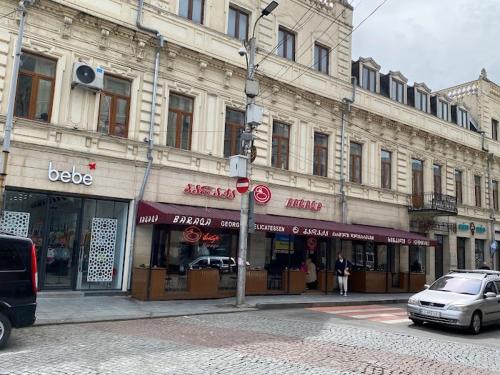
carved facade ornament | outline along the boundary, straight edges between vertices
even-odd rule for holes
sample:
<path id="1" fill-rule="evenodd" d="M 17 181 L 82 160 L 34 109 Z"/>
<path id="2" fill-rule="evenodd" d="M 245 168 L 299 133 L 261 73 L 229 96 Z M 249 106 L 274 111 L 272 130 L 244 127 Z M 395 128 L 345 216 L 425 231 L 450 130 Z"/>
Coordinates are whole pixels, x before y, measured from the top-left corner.
<path id="1" fill-rule="evenodd" d="M 205 75 L 207 67 L 208 67 L 208 63 L 207 62 L 202 60 L 203 61 L 200 61 L 198 65 L 199 67 L 198 79 L 200 80 L 204 80 L 205 79 Z"/>
<path id="2" fill-rule="evenodd" d="M 64 16 L 63 22 L 63 26 L 61 32 L 61 34 L 62 38 L 67 39 L 69 39 L 71 36 L 71 29 L 73 22 L 73 18 L 68 16 Z"/>
<path id="3" fill-rule="evenodd" d="M 145 56 L 145 51 L 146 43 L 144 40 L 140 40 L 140 39 L 136 41 L 136 59 L 139 61 L 143 60 Z"/>
<path id="4" fill-rule="evenodd" d="M 315 100 L 313 110 L 313 116 L 317 116 L 319 109 L 320 111 L 321 105 L 321 101 L 319 100 Z"/>
<path id="5" fill-rule="evenodd" d="M 110 31 L 108 28 L 102 27 L 101 28 L 100 34 L 101 34 L 99 42 L 99 48 L 103 50 L 107 49 L 109 46 L 110 41 L 109 40 Z"/>
<path id="6" fill-rule="evenodd" d="M 175 62 L 178 55 L 178 51 L 172 50 L 168 50 L 167 57 L 167 69 L 171 71 L 173 70 L 175 66 Z"/>
<path id="7" fill-rule="evenodd" d="M 227 90 L 230 87 L 231 79 L 233 75 L 233 70 L 229 69 L 226 69 L 224 72 L 224 86 Z"/>
<path id="8" fill-rule="evenodd" d="M 297 110 L 299 107 L 300 103 L 302 99 L 302 96 L 301 96 L 297 94 L 298 95 L 295 95 L 294 109 Z"/>
<path id="9" fill-rule="evenodd" d="M 271 91 L 272 91 L 271 101 L 272 103 L 276 103 L 277 101 L 278 94 L 280 90 L 280 87 L 277 85 L 272 85 Z"/>

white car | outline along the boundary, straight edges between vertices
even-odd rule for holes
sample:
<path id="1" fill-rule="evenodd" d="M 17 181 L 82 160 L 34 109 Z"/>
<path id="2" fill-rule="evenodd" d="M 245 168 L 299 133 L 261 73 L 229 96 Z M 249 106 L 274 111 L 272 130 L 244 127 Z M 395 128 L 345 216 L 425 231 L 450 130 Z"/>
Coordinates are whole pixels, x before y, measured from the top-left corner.
<path id="1" fill-rule="evenodd" d="M 469 329 L 473 334 L 478 334 L 483 326 L 494 324 L 500 324 L 500 272 L 487 270 L 459 270 L 453 271 L 437 280 L 425 290 L 410 297 L 407 305 L 408 317 L 417 325 L 421 325 L 425 322 L 429 322 Z"/>

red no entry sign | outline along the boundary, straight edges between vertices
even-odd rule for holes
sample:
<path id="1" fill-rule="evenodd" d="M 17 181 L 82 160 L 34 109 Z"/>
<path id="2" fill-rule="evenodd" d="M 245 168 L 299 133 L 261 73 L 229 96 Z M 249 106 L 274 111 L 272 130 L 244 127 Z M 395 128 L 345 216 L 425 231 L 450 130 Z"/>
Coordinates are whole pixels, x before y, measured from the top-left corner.
<path id="1" fill-rule="evenodd" d="M 242 178 L 238 178 L 238 179 L 236 183 L 236 188 L 239 193 L 242 194 L 248 191 L 250 183 L 249 179 L 244 177 Z"/>

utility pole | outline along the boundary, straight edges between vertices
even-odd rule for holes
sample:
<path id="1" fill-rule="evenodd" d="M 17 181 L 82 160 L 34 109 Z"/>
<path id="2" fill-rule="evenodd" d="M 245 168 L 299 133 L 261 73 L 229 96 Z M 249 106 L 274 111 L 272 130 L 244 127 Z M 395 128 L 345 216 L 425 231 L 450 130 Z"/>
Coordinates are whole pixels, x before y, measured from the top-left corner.
<path id="1" fill-rule="evenodd" d="M 259 117 L 262 118 L 262 110 L 257 107 L 255 103 L 255 98 L 259 93 L 259 87 L 258 83 L 255 79 L 255 72 L 257 68 L 255 63 L 256 53 L 256 43 L 255 32 L 258 21 L 262 18 L 270 14 L 279 5 L 277 1 L 272 1 L 262 10 L 261 14 L 255 22 L 252 36 L 247 43 L 247 52 L 242 48 L 239 55 L 247 55 L 247 78 L 245 88 L 246 100 L 245 129 L 241 136 L 242 146 L 241 154 L 246 157 L 246 177 L 251 176 L 251 164 L 249 157 L 253 140 L 253 130 L 260 122 Z M 241 195 L 238 262 L 236 306 L 245 306 L 245 300 L 246 269 L 247 257 L 248 239 L 249 199 L 249 191 Z"/>
<path id="2" fill-rule="evenodd" d="M 22 44 L 27 10 L 26 7 L 32 4 L 34 0 L 20 0 L 17 11 L 20 13 L 18 35 L 14 52 L 14 58 L 11 77 L 10 87 L 8 97 L 7 111 L 2 150 L 2 161 L 0 164 L 0 214 L 3 218 L 5 199 L 5 187 L 10 149 L 11 137 L 13 125 L 14 109 L 20 61 L 22 50 Z"/>

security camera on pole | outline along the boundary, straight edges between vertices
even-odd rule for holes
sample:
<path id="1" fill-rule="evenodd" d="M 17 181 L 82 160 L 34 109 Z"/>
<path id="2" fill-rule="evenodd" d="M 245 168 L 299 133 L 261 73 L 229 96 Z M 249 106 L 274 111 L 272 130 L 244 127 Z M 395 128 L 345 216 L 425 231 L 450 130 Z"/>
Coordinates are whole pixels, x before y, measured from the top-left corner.
<path id="1" fill-rule="evenodd" d="M 247 56 L 247 78 L 245 86 L 246 104 L 245 129 L 241 136 L 241 154 L 231 157 L 230 177 L 237 177 L 241 179 L 245 179 L 250 186 L 250 182 L 248 178 L 251 174 L 251 165 L 249 162 L 249 156 L 253 143 L 254 138 L 253 131 L 262 121 L 263 109 L 255 104 L 255 98 L 259 93 L 259 85 L 255 78 L 255 72 L 257 67 L 255 63 L 256 53 L 256 46 L 255 31 L 258 21 L 263 17 L 268 15 L 279 5 L 277 1 L 271 1 L 263 11 L 254 24 L 252 37 L 246 44 L 246 49 L 241 47 L 238 53 L 242 56 Z M 238 258 L 238 271 L 236 305 L 242 307 L 245 303 L 245 292 L 248 234 L 249 230 L 253 232 L 253 228 L 249 228 L 249 191 L 245 191 L 242 195 L 241 199 L 240 220 L 239 245 Z"/>

